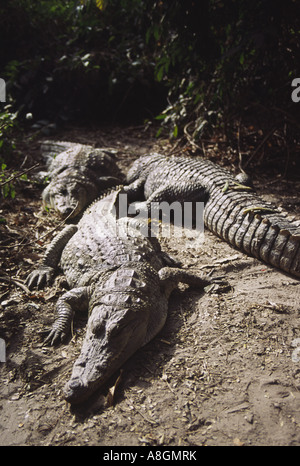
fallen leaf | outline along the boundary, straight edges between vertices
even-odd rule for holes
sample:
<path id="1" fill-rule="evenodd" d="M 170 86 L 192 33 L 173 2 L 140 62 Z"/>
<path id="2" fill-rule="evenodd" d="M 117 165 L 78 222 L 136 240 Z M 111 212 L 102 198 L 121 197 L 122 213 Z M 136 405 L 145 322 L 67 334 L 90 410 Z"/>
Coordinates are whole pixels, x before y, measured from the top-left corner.
<path id="1" fill-rule="evenodd" d="M 124 371 L 120 370 L 120 374 L 116 380 L 114 386 L 110 387 L 107 394 L 107 398 L 106 400 L 109 407 L 113 406 L 114 402 L 114 398 L 115 396 L 116 390 L 121 381 L 123 372 Z"/>
<path id="2" fill-rule="evenodd" d="M 233 443 L 235 446 L 244 446 L 244 443 L 238 438 L 234 438 Z"/>

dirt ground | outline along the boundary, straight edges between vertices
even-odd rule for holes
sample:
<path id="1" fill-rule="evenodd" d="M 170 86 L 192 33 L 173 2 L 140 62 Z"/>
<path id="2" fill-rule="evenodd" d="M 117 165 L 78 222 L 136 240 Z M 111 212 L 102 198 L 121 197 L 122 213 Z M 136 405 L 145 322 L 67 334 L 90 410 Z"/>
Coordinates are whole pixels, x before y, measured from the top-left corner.
<path id="1" fill-rule="evenodd" d="M 189 247 L 185 238 L 162 239 L 162 248 L 183 262 L 183 266 L 216 276 L 225 276 L 230 286 L 221 292 L 217 289 L 198 290 L 180 286 L 171 296 L 167 323 L 160 334 L 132 357 L 114 377 L 106 391 L 99 392 L 80 408 L 71 408 L 62 397 L 62 388 L 70 375 L 73 363 L 79 353 L 85 330 L 85 319 L 75 319 L 72 339 L 67 344 L 56 347 L 43 346 L 43 339 L 55 316 L 55 303 L 63 291 L 63 277 L 57 277 L 54 285 L 43 290 L 30 292 L 22 287 L 23 281 L 41 258 L 46 247 L 55 232 L 43 237 L 48 232 L 58 226 L 60 221 L 53 212 L 46 212 L 41 205 L 41 185 L 30 185 L 21 189 L 14 200 L 5 200 L 0 207 L 2 217 L 6 218 L 6 224 L 1 224 L 1 238 L 0 337 L 6 341 L 6 362 L 0 363 L 0 445 L 55 445 L 149 446 L 284 445 L 300 445 L 300 327 L 299 323 L 300 301 L 300 282 L 236 250 L 206 231 L 202 242 Z M 125 171 L 133 159 L 151 149 L 169 151 L 168 143 L 150 137 L 140 129 L 121 128 L 117 131 L 68 129 L 54 138 L 117 148 L 117 160 Z M 299 182 L 262 177 L 255 178 L 258 193 L 283 207 L 300 219 Z M 39 156 L 40 137 L 23 147 L 32 161 Z"/>

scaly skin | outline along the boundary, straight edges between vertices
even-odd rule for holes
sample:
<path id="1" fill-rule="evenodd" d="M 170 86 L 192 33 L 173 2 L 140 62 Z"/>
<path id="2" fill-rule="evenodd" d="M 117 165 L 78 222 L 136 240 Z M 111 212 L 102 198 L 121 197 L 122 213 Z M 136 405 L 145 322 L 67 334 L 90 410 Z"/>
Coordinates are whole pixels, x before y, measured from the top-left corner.
<path id="1" fill-rule="evenodd" d="M 54 156 L 57 150 L 58 155 L 53 159 L 49 167 L 50 184 L 43 190 L 42 197 L 44 205 L 54 209 L 63 217 L 75 218 L 93 201 L 103 192 L 108 188 L 118 185 L 121 181 L 122 175 L 115 162 L 111 151 L 104 149 L 98 149 L 91 146 L 74 143 L 45 141 L 42 150 L 45 157 Z"/>
<path id="2" fill-rule="evenodd" d="M 79 357 L 74 365 L 72 375 L 64 390 L 65 398 L 72 404 L 81 403 L 105 383 L 110 376 L 136 351 L 151 340 L 162 328 L 167 317 L 169 295 L 180 281 L 202 287 L 211 282 L 207 279 L 177 268 L 169 267 L 175 263 L 162 252 L 156 238 L 147 238 L 139 231 L 140 221 L 126 217 L 117 219 L 114 210 L 120 191 L 114 191 L 90 206 L 85 212 L 78 225 L 69 225 L 57 236 L 46 252 L 42 266 L 28 276 L 27 283 L 29 288 L 50 284 L 59 262 L 71 289 L 64 294 L 57 302 L 57 310 L 58 316 L 46 341 L 54 344 L 61 341 L 69 334 L 74 312 L 87 310 L 89 315 L 86 334 Z"/>
<path id="3" fill-rule="evenodd" d="M 204 215 L 204 224 L 211 231 L 240 250 L 284 271 L 296 277 L 300 277 L 300 229 L 297 223 L 291 221 L 273 205 L 263 200 L 253 192 L 249 186 L 242 186 L 229 171 L 216 165 L 212 162 L 198 157 L 169 157 L 158 154 L 138 158 L 133 164 L 128 173 L 126 191 L 131 201 L 143 198 L 147 201 L 136 205 L 140 210 L 146 207 L 149 211 L 151 202 L 196 201 L 201 201 L 205 202 Z"/>

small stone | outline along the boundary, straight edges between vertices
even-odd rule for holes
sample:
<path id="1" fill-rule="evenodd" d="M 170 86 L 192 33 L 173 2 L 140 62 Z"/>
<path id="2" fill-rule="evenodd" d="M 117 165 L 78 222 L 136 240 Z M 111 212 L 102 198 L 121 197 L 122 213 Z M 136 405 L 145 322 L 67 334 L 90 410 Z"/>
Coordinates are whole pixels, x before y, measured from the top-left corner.
<path id="1" fill-rule="evenodd" d="M 254 418 L 254 417 L 253 413 L 250 413 L 245 416 L 245 420 L 250 424 L 253 424 Z"/>
<path id="2" fill-rule="evenodd" d="M 5 300 L 1 302 L 1 306 L 5 307 L 16 304 L 19 302 L 16 299 L 12 298 L 11 299 Z"/>

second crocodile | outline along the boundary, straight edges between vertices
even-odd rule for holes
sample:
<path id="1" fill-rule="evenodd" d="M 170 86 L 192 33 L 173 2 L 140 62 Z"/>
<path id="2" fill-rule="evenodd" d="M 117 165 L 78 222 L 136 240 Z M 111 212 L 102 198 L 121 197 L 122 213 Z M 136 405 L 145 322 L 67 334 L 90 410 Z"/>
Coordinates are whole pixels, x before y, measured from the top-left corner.
<path id="1" fill-rule="evenodd" d="M 204 158 L 183 156 L 166 156 L 154 153 L 148 156 L 142 156 L 134 162 L 128 173 L 126 191 L 129 197 L 129 201 L 146 200 L 135 205 L 141 210 L 149 211 L 153 202 L 195 201 L 204 202 L 204 226 L 236 248 L 292 275 L 300 278 L 300 229 L 297 223 L 289 220 L 277 207 L 262 199 L 252 191 L 251 187 L 242 185 L 229 171 Z"/>
<path id="2" fill-rule="evenodd" d="M 49 164 L 48 175 L 50 182 L 48 186 L 43 190 L 42 196 L 44 205 L 55 209 L 62 217 L 75 218 L 93 201 L 103 192 L 108 188 L 119 185 L 122 181 L 123 176 L 114 159 L 114 154 L 110 149 L 97 148 L 87 145 L 76 143 L 53 141 L 46 141 L 42 143 L 42 152 Z"/>

